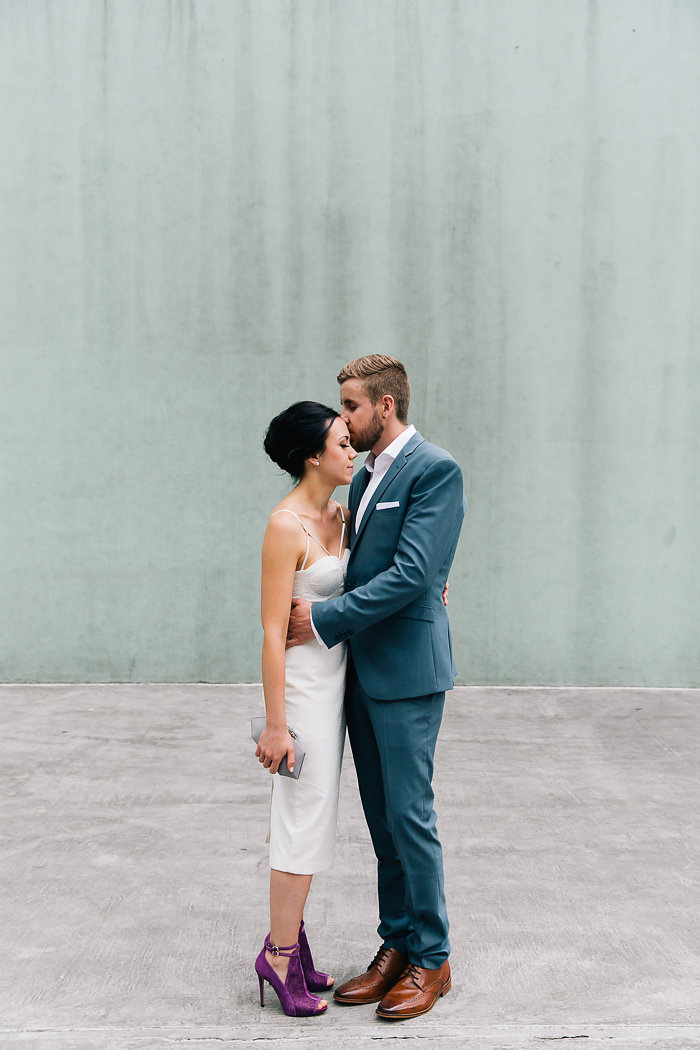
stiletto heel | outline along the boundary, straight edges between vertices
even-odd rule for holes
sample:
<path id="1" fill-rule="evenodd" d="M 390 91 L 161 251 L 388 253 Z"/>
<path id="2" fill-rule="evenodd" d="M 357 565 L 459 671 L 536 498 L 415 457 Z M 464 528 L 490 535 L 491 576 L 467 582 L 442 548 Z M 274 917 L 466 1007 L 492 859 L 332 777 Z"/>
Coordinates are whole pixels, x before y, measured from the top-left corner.
<path id="1" fill-rule="evenodd" d="M 285 947 L 279 947 L 270 943 L 269 934 L 262 949 L 255 962 L 255 969 L 260 983 L 261 993 L 261 1007 L 263 1004 L 263 982 L 267 981 L 276 993 L 285 1014 L 289 1016 L 311 1016 L 326 1012 L 327 1004 L 319 1009 L 319 999 L 309 994 L 301 964 L 299 943 Z M 290 958 L 285 982 L 280 978 L 266 959 L 266 950 L 274 955 Z"/>
<path id="2" fill-rule="evenodd" d="M 305 980 L 308 990 L 316 992 L 321 991 L 325 991 L 332 987 L 334 982 L 329 985 L 328 982 L 329 975 L 318 971 L 316 971 L 304 926 L 304 921 L 302 920 L 299 931 L 299 937 L 300 957 Z"/>
<path id="3" fill-rule="evenodd" d="M 258 975 L 259 985 L 260 998 L 260 1002 L 261 1008 L 264 1007 L 264 981 L 262 976 Z"/>

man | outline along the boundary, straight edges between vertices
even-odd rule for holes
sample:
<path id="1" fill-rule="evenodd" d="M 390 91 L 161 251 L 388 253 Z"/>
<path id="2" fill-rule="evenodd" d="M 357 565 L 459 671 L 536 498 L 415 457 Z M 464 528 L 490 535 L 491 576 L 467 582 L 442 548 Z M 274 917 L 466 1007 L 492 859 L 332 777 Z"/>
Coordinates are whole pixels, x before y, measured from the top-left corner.
<path id="1" fill-rule="evenodd" d="M 437 835 L 432 790 L 433 756 L 447 690 L 455 684 L 449 625 L 442 594 L 452 562 L 466 506 L 460 468 L 448 453 L 426 441 L 407 420 L 410 389 L 404 366 L 391 356 L 371 355 L 348 363 L 339 374 L 341 410 L 354 449 L 371 453 L 351 485 L 349 502 L 352 516 L 351 548 L 346 595 L 312 606 L 295 600 L 290 622 L 288 646 L 316 638 L 329 648 L 347 639 L 349 646 L 346 716 L 362 803 L 378 862 L 379 932 L 383 944 L 366 972 L 338 987 L 333 997 L 342 1004 L 379 1003 L 376 1013 L 385 1019 L 404 1019 L 425 1013 L 450 989 L 449 944 L 441 845 Z"/>

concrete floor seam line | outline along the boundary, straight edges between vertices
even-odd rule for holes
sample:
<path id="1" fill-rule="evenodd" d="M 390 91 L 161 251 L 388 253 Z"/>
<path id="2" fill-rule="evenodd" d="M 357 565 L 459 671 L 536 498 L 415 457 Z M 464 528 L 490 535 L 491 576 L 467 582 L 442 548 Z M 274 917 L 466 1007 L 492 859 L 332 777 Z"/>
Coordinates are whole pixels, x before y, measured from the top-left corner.
<path id="1" fill-rule="evenodd" d="M 685 1038 L 700 1039 L 700 1025 L 610 1024 L 529 1024 L 505 1023 L 490 1025 L 464 1023 L 457 1025 L 452 1022 L 441 1024 L 437 1018 L 431 1017 L 431 1032 L 415 1031 L 410 1033 L 410 1038 L 425 1038 L 436 1033 L 450 1037 L 466 1034 L 479 1038 L 537 1038 L 546 1040 L 596 1038 Z M 251 1033 L 263 1027 L 262 1022 L 238 1025 L 190 1026 L 157 1025 L 149 1026 L 98 1025 L 94 1026 L 0 1027 L 0 1036 L 58 1036 L 98 1034 L 136 1036 L 158 1035 L 171 1038 L 250 1039 Z M 357 1036 L 376 1038 L 379 1031 L 390 1033 L 392 1029 L 378 1020 L 365 1026 L 347 1025 L 336 1021 L 332 1028 Z M 298 1023 L 275 1023 L 269 1034 L 253 1036 L 260 1039 L 302 1036 Z M 327 1028 L 332 1015 L 328 1014 L 323 1025 Z M 406 1026 L 402 1025 L 398 1030 L 406 1034 Z"/>
<path id="2" fill-rule="evenodd" d="M 462 683 L 454 686 L 453 691 L 486 691 L 498 693 L 523 692 L 552 693 L 574 692 L 579 693 L 647 693 L 656 695 L 668 693 L 679 694 L 700 694 L 700 687 L 671 685 L 662 687 L 626 685 L 539 685 L 520 683 L 507 685 L 484 683 Z M 102 681 L 88 682 L 76 681 L 54 682 L 34 681 L 14 682 L 0 682 L 0 690 L 25 689 L 98 688 L 116 689 L 123 688 L 185 688 L 238 689 L 245 690 L 263 687 L 261 682 L 218 682 L 198 681 L 194 682 L 144 681 L 135 680 L 114 682 Z"/>

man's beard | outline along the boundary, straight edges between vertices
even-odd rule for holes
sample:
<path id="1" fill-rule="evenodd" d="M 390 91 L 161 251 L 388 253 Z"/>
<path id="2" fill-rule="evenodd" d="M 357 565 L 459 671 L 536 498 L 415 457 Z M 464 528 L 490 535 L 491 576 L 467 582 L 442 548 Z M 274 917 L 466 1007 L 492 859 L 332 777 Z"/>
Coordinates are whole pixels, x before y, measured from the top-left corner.
<path id="1" fill-rule="evenodd" d="M 381 419 L 379 409 L 376 409 L 370 422 L 365 429 L 361 431 L 354 429 L 350 439 L 351 444 L 357 453 L 368 451 L 378 442 L 382 435 L 384 430 L 384 425 Z"/>

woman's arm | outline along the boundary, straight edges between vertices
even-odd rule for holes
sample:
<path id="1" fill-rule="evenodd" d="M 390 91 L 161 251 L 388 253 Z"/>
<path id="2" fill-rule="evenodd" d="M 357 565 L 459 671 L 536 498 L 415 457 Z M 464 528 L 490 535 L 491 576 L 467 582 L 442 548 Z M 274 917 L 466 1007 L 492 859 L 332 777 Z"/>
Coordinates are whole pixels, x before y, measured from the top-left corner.
<path id="1" fill-rule="evenodd" d="M 277 772 L 280 763 L 286 753 L 289 770 L 293 769 L 295 760 L 293 741 L 287 729 L 285 705 L 285 645 L 295 570 L 302 550 L 301 528 L 291 515 L 280 514 L 270 519 L 263 541 L 261 587 L 261 615 L 264 634 L 262 652 L 262 673 L 267 722 L 255 753 L 261 763 L 273 774 Z"/>

